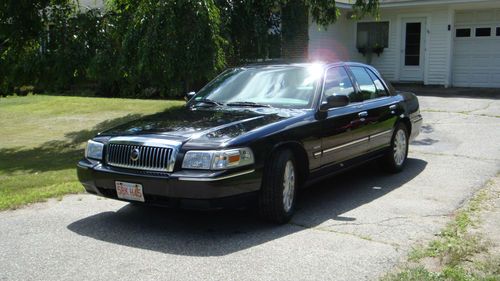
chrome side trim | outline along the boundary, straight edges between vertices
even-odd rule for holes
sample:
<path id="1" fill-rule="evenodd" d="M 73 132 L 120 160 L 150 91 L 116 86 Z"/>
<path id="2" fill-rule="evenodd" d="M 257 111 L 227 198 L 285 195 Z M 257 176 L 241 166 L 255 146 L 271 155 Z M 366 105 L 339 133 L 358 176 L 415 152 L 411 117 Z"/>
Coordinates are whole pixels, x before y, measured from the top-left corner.
<path id="1" fill-rule="evenodd" d="M 420 116 L 416 116 L 418 117 L 415 117 L 410 120 L 412 124 L 413 123 L 414 123 L 422 121 L 424 119 Z"/>
<path id="2" fill-rule="evenodd" d="M 324 150 L 323 149 L 323 153 L 327 153 L 335 151 L 349 146 L 357 144 L 362 142 L 370 140 L 369 139 L 369 137 L 364 137 L 366 138 L 359 139 L 342 145 L 334 147 Z"/>
<path id="3" fill-rule="evenodd" d="M 392 130 L 386 130 L 388 131 L 384 131 L 380 133 L 374 134 L 376 135 L 372 135 L 371 134 L 370 139 L 373 138 L 379 137 L 387 134 L 392 133 Z"/>
<path id="4" fill-rule="evenodd" d="M 392 130 L 388 130 L 376 134 L 347 143 L 342 145 L 336 146 L 325 150 L 324 149 L 322 153 L 324 154 L 332 152 L 349 146 L 357 144 L 362 142 L 369 141 L 369 139 L 379 137 L 388 134 L 392 133 Z M 315 153 L 314 156 L 318 156 L 316 155 L 320 153 Z"/>
<path id="5" fill-rule="evenodd" d="M 251 170 L 243 171 L 241 172 L 225 176 L 214 178 L 209 178 L 205 177 L 201 178 L 191 177 L 179 177 L 178 180 L 185 181 L 200 181 L 207 182 L 218 181 L 235 177 L 243 175 L 248 174 L 255 172 L 255 168 Z"/>

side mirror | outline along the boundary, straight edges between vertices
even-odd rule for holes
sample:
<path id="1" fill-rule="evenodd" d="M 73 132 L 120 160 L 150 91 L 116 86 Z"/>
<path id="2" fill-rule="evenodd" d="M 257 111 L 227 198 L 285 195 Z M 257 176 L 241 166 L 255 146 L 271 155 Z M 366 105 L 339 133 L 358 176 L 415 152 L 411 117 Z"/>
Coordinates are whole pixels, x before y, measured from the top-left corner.
<path id="1" fill-rule="evenodd" d="M 348 96 L 344 95 L 333 95 L 327 97 L 326 101 L 321 104 L 320 110 L 325 111 L 331 108 L 343 107 L 349 104 L 349 100 Z"/>
<path id="2" fill-rule="evenodd" d="M 192 91 L 190 92 L 188 92 L 185 96 L 184 98 L 186 101 L 187 102 L 192 99 L 195 95 L 196 93 Z"/>

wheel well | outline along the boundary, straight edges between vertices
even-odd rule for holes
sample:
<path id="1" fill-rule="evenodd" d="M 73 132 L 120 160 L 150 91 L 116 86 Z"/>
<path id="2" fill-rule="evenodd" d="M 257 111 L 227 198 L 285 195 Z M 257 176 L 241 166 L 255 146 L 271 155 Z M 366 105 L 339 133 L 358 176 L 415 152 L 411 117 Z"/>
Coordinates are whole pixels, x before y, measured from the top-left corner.
<path id="1" fill-rule="evenodd" d="M 278 145 L 273 149 L 272 154 L 280 150 L 288 149 L 291 150 L 294 156 L 298 171 L 298 179 L 300 184 L 304 183 L 308 176 L 309 172 L 309 161 L 306 153 L 303 147 L 298 143 L 292 142 L 287 143 L 283 143 Z"/>
<path id="2" fill-rule="evenodd" d="M 411 123 L 408 117 L 405 117 L 401 119 L 395 124 L 397 125 L 399 123 L 403 123 L 406 127 L 408 131 L 408 135 L 411 135 L 412 128 Z"/>

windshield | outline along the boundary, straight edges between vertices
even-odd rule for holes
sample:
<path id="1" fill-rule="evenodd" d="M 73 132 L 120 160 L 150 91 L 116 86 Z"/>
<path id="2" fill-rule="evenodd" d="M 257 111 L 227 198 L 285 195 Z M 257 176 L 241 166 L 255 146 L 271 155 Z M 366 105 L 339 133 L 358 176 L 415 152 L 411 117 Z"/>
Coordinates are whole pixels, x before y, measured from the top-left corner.
<path id="1" fill-rule="evenodd" d="M 312 107 L 317 86 L 323 72 L 322 66 L 274 66 L 258 68 L 236 68 L 227 70 L 198 92 L 190 104 L 196 104 L 197 102 L 208 101 L 214 104 L 229 106 L 269 106 L 283 108 L 300 108 L 304 109 Z"/>

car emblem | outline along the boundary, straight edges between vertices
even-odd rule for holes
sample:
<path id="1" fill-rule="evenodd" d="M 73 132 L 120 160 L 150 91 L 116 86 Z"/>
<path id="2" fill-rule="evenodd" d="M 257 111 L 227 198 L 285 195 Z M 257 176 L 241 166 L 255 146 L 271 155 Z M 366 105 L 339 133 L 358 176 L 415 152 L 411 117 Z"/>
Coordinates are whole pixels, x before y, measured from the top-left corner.
<path id="1" fill-rule="evenodd" d="M 140 153 L 139 149 L 133 149 L 130 154 L 130 159 L 133 161 L 137 161 L 139 159 L 140 155 Z"/>

